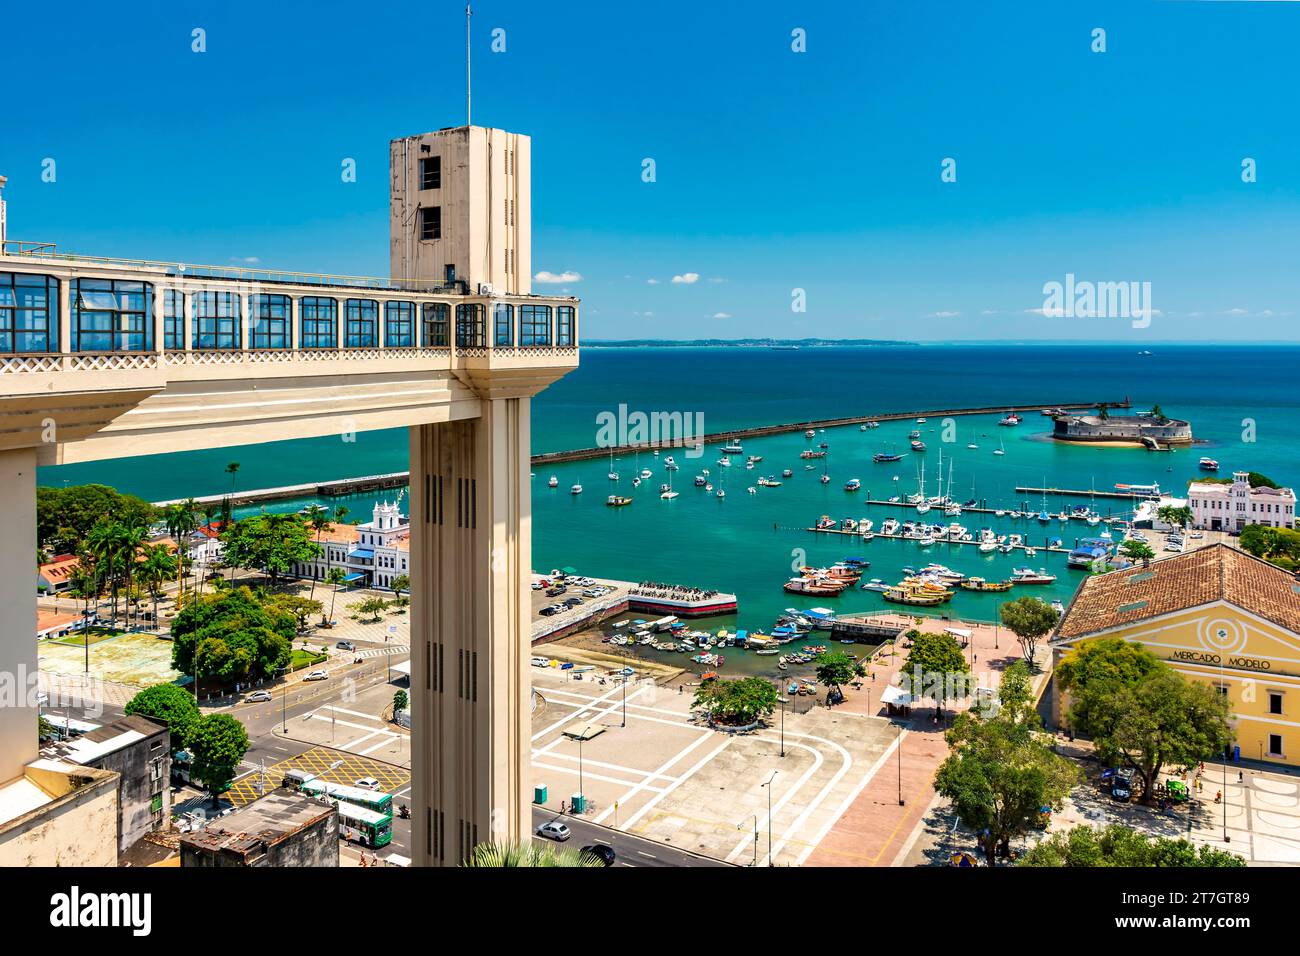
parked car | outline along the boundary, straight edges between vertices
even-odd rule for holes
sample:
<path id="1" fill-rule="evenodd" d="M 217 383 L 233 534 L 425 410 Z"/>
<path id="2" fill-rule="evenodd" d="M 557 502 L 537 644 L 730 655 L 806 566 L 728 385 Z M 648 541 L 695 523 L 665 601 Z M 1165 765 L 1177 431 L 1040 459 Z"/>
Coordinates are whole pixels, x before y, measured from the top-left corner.
<path id="1" fill-rule="evenodd" d="M 323 670 L 314 670 L 303 676 L 303 681 L 318 681 L 328 679 L 328 673 Z"/>
<path id="2" fill-rule="evenodd" d="M 563 823 L 553 820 L 542 824 L 535 831 L 537 835 L 560 842 L 567 841 L 571 835 L 570 829 Z"/>
<path id="3" fill-rule="evenodd" d="M 597 843 L 592 845 L 582 847 L 580 854 L 594 856 L 601 860 L 605 866 L 613 866 L 615 861 L 616 855 L 614 850 L 610 845 Z"/>
<path id="4" fill-rule="evenodd" d="M 1125 767 L 1115 771 L 1110 783 L 1110 794 L 1116 801 L 1126 802 L 1132 798 L 1136 775 L 1132 767 Z"/>
<path id="5" fill-rule="evenodd" d="M 380 790 L 380 783 L 375 777 L 363 777 L 355 781 L 355 786 L 364 789 L 375 791 Z"/>
<path id="6" fill-rule="evenodd" d="M 556 614 L 558 610 L 556 606 L 552 605 L 540 609 L 539 614 L 542 616 L 552 616 Z"/>
<path id="7" fill-rule="evenodd" d="M 340 640 L 336 645 L 337 649 L 348 651 L 355 651 L 356 647 L 355 643 L 349 640 Z"/>
<path id="8" fill-rule="evenodd" d="M 542 590 L 545 586 L 542 581 L 534 581 L 531 585 L 533 591 Z"/>
<path id="9" fill-rule="evenodd" d="M 244 699 L 246 703 L 268 702 L 273 699 L 271 692 L 266 690 L 258 690 L 247 695 Z"/>
<path id="10" fill-rule="evenodd" d="M 566 606 L 572 608 L 584 604 L 583 598 L 578 597 L 571 597 L 562 602 Z"/>

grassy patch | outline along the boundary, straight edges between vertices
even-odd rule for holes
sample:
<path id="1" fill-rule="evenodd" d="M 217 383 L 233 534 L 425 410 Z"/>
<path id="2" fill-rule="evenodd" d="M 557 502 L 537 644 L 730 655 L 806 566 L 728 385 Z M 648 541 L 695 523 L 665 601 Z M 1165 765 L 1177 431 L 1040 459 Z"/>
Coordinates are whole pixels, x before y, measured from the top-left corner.
<path id="1" fill-rule="evenodd" d="M 289 667 L 290 671 L 295 671 L 327 660 L 328 655 L 324 654 L 306 651 L 299 649 L 294 649 L 291 654 L 291 659 Z"/>
<path id="2" fill-rule="evenodd" d="M 106 640 L 121 636 L 124 632 L 101 627 L 92 627 L 84 631 L 75 632 L 60 638 L 53 639 L 49 642 L 69 646 L 83 647 L 88 643 L 92 646 Z"/>

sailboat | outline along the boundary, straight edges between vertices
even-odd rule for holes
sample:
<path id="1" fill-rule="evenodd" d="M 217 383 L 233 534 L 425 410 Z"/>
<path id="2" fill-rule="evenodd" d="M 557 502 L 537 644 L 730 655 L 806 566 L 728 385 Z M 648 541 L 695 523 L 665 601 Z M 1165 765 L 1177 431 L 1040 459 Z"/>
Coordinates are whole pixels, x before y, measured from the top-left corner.
<path id="1" fill-rule="evenodd" d="M 619 475 L 614 466 L 614 454 L 611 449 L 610 456 L 610 460 L 609 471 L 607 476 L 610 481 L 619 481 Z"/>
<path id="2" fill-rule="evenodd" d="M 1042 504 L 1041 509 L 1037 517 L 1040 523 L 1045 524 L 1051 522 L 1051 516 L 1046 507 L 1046 502 L 1045 489 L 1042 496 Z M 1044 487 L 1046 482 L 1044 477 Z"/>
<path id="3" fill-rule="evenodd" d="M 994 450 L 993 454 L 998 456 L 1005 455 L 1005 451 L 1004 442 L 999 438 L 1000 446 L 999 448 Z"/>
<path id="4" fill-rule="evenodd" d="M 671 500 L 677 497 L 679 493 L 675 492 L 672 488 L 672 472 L 669 470 L 668 475 L 669 481 L 665 486 L 661 486 L 660 498 L 664 500 Z"/>
<path id="5" fill-rule="evenodd" d="M 918 496 L 918 500 L 916 504 L 916 512 L 919 514 L 926 514 L 930 509 L 930 504 L 925 495 L 924 464 L 922 464 L 919 474 Z"/>

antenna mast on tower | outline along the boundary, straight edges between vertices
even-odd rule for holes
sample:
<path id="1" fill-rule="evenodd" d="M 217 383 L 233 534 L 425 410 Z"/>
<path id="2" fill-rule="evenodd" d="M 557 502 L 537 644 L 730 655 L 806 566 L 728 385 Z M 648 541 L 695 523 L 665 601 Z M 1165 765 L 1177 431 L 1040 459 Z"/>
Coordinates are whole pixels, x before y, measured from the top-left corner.
<path id="1" fill-rule="evenodd" d="M 471 125 L 471 106 L 472 102 L 471 97 L 471 62 L 470 39 L 470 20 L 472 15 L 471 4 L 467 1 L 466 10 L 466 74 L 467 88 L 466 92 L 467 102 L 467 127 Z"/>

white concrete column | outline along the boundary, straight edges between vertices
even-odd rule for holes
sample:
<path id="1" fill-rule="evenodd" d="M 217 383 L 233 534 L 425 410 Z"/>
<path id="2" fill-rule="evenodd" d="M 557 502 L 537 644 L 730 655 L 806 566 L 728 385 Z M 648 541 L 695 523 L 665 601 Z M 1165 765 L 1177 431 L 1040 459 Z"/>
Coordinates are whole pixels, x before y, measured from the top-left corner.
<path id="1" fill-rule="evenodd" d="M 193 297 L 193 293 L 183 293 L 182 302 L 183 308 L 182 329 L 184 350 L 188 352 L 194 348 L 194 339 L 192 327 L 195 313 Z"/>
<path id="2" fill-rule="evenodd" d="M 299 346 L 299 336 L 300 310 L 301 296 L 293 295 L 290 298 L 291 303 L 290 314 L 290 325 L 288 343 L 290 349 L 296 350 Z"/>
<path id="3" fill-rule="evenodd" d="M 160 355 L 165 351 L 165 335 L 164 306 L 166 294 L 166 288 L 156 283 L 153 287 L 152 303 L 153 309 L 152 317 L 154 352 Z"/>
<path id="4" fill-rule="evenodd" d="M 71 351 L 71 281 L 65 278 L 58 281 L 58 330 L 59 346 L 58 351 L 66 355 Z"/>
<path id="5" fill-rule="evenodd" d="M 32 554 L 36 540 L 35 474 L 36 470 L 36 448 L 0 450 L 0 511 L 5 517 L 5 546 L 0 549 L 0 605 L 4 610 L 0 617 L 0 784 L 20 776 L 24 765 L 37 757 L 37 694 L 38 663 L 33 625 L 35 606 Z"/>
<path id="6" fill-rule="evenodd" d="M 530 643 L 531 505 L 528 477 L 530 398 L 483 399 L 480 419 L 411 427 L 412 699 L 413 860 L 420 865 L 457 866 L 478 842 L 527 840 L 531 832 L 529 671 Z"/>
<path id="7" fill-rule="evenodd" d="M 249 336 L 249 330 L 251 306 L 250 295 L 239 292 L 239 330 L 238 349 L 245 350 L 250 349 Z"/>

